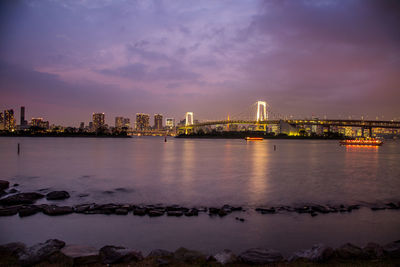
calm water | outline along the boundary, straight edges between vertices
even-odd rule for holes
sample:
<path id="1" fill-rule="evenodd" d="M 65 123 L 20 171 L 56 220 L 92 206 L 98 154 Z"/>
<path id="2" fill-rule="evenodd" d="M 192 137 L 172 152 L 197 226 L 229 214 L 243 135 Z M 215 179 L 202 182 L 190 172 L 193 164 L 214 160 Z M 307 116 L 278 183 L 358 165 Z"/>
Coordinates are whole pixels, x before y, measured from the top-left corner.
<path id="1" fill-rule="evenodd" d="M 119 202 L 154 204 L 158 203 L 187 205 L 219 205 L 228 204 L 252 207 L 262 205 L 292 205 L 308 202 L 327 204 L 380 202 L 400 199 L 400 142 L 388 141 L 380 148 L 347 148 L 339 146 L 337 141 L 266 140 L 259 142 L 246 142 L 242 140 L 189 140 L 169 138 L 167 143 L 160 137 L 145 137 L 126 139 L 57 138 L 5 138 L 0 138 L 0 178 L 19 184 L 20 191 L 35 191 L 68 190 L 72 196 L 62 204 L 94 202 L 98 203 Z M 234 220 L 235 214 L 222 218 L 212 219 L 205 215 L 197 218 L 139 218 L 135 216 L 107 216 L 103 215 L 85 216 L 76 214 L 59 217 L 49 217 L 41 214 L 21 219 L 17 216 L 0 218 L 0 243 L 19 240 L 29 243 L 39 242 L 48 237 L 58 237 L 70 242 L 99 246 L 111 243 L 137 247 L 145 251 L 154 248 L 174 249 L 182 245 L 206 251 L 213 251 L 225 248 L 238 250 L 256 246 L 274 247 L 288 252 L 320 242 L 336 245 L 346 241 L 352 241 L 361 245 L 368 241 L 384 242 L 399 239 L 400 211 L 371 212 L 367 208 L 350 214 L 329 214 L 312 218 L 308 215 L 282 214 L 261 216 L 249 211 L 239 215 L 247 219 L 244 224 Z M 21 155 L 16 154 L 17 143 L 21 143 Z"/>

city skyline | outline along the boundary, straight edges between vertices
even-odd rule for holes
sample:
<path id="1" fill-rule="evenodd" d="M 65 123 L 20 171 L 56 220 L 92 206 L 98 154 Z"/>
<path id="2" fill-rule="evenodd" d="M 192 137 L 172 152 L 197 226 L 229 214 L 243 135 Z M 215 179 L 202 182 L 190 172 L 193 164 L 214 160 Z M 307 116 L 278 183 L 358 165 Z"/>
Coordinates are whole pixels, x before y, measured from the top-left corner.
<path id="1" fill-rule="evenodd" d="M 5 41 L 0 44 L 0 74 L 1 110 L 26 106 L 29 110 L 27 117 L 43 117 L 56 124 L 77 126 L 82 121 L 89 122 L 92 112 L 105 112 L 110 119 L 119 116 L 133 118 L 137 112 L 152 114 L 159 112 L 179 120 L 189 111 L 194 112 L 199 119 L 220 119 L 244 109 L 255 100 L 265 99 L 275 112 L 300 118 L 313 116 L 335 118 L 357 117 L 395 119 L 400 117 L 397 100 L 400 96 L 400 36 L 397 30 L 400 26 L 398 1 L 357 1 L 220 1 L 128 2 L 122 1 L 70 2 L 58 1 L 5 1 L 1 2 L 0 33 Z"/>

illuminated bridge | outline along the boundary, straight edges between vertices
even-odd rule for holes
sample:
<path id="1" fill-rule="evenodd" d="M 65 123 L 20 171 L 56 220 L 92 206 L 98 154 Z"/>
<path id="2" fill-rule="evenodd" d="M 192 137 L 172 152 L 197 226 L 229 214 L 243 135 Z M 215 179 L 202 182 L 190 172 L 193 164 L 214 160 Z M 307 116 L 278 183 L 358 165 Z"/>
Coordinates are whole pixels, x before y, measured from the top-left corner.
<path id="1" fill-rule="evenodd" d="M 268 126 L 279 126 L 282 130 L 282 125 L 292 129 L 291 131 L 295 131 L 309 126 L 314 126 L 321 127 L 329 131 L 335 127 L 360 127 L 363 134 L 365 130 L 369 130 L 370 137 L 371 136 L 373 128 L 396 129 L 400 129 L 400 121 L 367 120 L 337 119 L 281 119 L 275 114 L 274 119 L 269 119 L 271 112 L 267 112 L 267 103 L 264 101 L 258 101 L 250 107 L 257 106 L 255 116 L 251 119 L 232 119 L 220 120 L 200 122 L 195 123 L 193 119 L 193 112 L 188 112 L 186 115 L 186 122 L 184 126 L 178 127 L 178 133 L 189 133 L 204 127 L 220 126 L 228 128 L 237 125 L 247 126 L 253 130 L 258 131 L 267 131 Z M 290 130 L 286 130 L 288 133 Z"/>

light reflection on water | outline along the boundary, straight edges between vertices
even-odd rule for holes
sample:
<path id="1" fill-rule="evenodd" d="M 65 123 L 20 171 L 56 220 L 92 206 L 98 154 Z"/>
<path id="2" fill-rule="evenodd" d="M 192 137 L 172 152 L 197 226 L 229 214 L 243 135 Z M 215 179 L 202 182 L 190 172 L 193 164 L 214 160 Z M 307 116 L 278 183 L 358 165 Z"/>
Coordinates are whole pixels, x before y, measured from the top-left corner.
<path id="1" fill-rule="evenodd" d="M 171 138 L 165 143 L 163 138 L 143 137 L 128 139 L 52 138 L 0 138 L 0 175 L 2 179 L 21 184 L 20 189 L 24 191 L 48 188 L 48 190 L 68 190 L 72 196 L 67 203 L 86 202 L 114 202 L 155 203 L 197 205 L 222 205 L 227 203 L 234 205 L 290 205 L 302 202 L 328 203 L 373 202 L 399 199 L 400 185 L 400 142 L 387 141 L 382 147 L 372 148 L 339 146 L 337 141 L 305 140 L 266 140 L 259 142 L 247 142 L 243 140 L 208 140 L 176 139 Z M 21 143 L 21 155 L 17 157 L 16 148 L 17 142 Z M 90 196 L 83 198 L 77 197 L 84 193 Z"/>

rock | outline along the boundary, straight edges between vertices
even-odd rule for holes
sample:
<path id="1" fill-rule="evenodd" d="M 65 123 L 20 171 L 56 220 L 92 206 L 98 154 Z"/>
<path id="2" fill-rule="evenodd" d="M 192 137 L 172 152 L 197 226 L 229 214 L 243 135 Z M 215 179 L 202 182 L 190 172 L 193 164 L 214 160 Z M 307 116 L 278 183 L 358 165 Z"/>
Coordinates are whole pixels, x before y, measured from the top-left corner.
<path id="1" fill-rule="evenodd" d="M 76 266 L 77 265 L 84 265 L 89 264 L 96 263 L 100 261 L 99 251 L 93 247 L 77 245 L 68 245 L 61 249 L 61 252 L 71 260 L 72 265 Z"/>
<path id="2" fill-rule="evenodd" d="M 165 215 L 164 214 L 164 213 L 163 211 L 154 209 L 155 210 L 150 210 L 148 211 L 148 215 L 151 217 L 156 217 Z"/>
<path id="3" fill-rule="evenodd" d="M 32 205 L 30 206 L 25 206 L 20 209 L 19 210 L 19 216 L 22 217 L 30 216 L 35 214 L 41 210 L 41 209 L 36 206 Z"/>
<path id="4" fill-rule="evenodd" d="M 231 251 L 226 249 L 221 252 L 218 253 L 213 256 L 217 262 L 223 265 L 227 264 L 231 264 L 237 262 L 238 260 L 237 256 Z"/>
<path id="5" fill-rule="evenodd" d="M 146 215 L 146 209 L 144 208 L 140 208 L 136 207 L 133 211 L 133 214 L 136 215 L 142 216 Z"/>
<path id="6" fill-rule="evenodd" d="M 235 219 L 241 222 L 244 222 L 246 220 L 243 218 L 235 217 Z"/>
<path id="7" fill-rule="evenodd" d="M 253 248 L 244 252 L 239 255 L 239 259 L 243 262 L 249 264 L 265 264 L 283 261 L 283 257 L 280 252 L 279 252 L 275 250 L 258 248 Z"/>
<path id="8" fill-rule="evenodd" d="M 21 193 L 4 198 L 0 200 L 0 204 L 5 205 L 12 205 L 29 204 L 33 204 L 36 200 L 44 197 L 44 195 L 39 193 L 32 192 L 30 193 Z"/>
<path id="9" fill-rule="evenodd" d="M 49 200 L 61 200 L 66 199 L 70 197 L 69 193 L 66 191 L 53 191 L 51 192 L 46 195 L 46 199 Z"/>
<path id="10" fill-rule="evenodd" d="M 173 253 L 169 251 L 161 249 L 155 249 L 157 250 L 153 250 L 149 253 L 148 257 L 158 258 L 159 257 L 164 257 L 164 258 L 173 256 Z"/>
<path id="11" fill-rule="evenodd" d="M 319 214 L 313 211 L 309 214 L 313 217 L 314 217 L 318 215 Z"/>
<path id="12" fill-rule="evenodd" d="M 234 211 L 241 211 L 244 209 L 240 206 L 236 207 L 231 207 L 231 210 Z"/>
<path id="13" fill-rule="evenodd" d="M 0 180 L 0 190 L 4 190 L 8 188 L 9 186 L 9 182 L 4 180 Z"/>
<path id="14" fill-rule="evenodd" d="M 315 262 L 320 262 L 328 260 L 332 258 L 334 254 L 334 250 L 330 247 L 328 247 L 322 244 L 315 244 L 311 249 L 299 251 L 294 253 L 289 259 L 289 261 L 294 261 L 298 259 L 304 259 Z"/>
<path id="15" fill-rule="evenodd" d="M 141 252 L 135 250 L 129 249 L 123 247 L 109 246 L 105 246 L 100 249 L 100 257 L 103 263 L 106 264 L 124 263 L 135 262 L 143 260 L 143 256 L 142 256 Z"/>
<path id="16" fill-rule="evenodd" d="M 386 203 L 387 208 L 390 209 L 399 209 L 400 207 L 400 206 L 392 202 L 388 203 Z"/>
<path id="17" fill-rule="evenodd" d="M 209 211 L 209 215 L 214 215 L 219 214 L 220 210 L 219 208 L 210 207 L 208 210 Z"/>
<path id="18" fill-rule="evenodd" d="M 193 208 L 189 210 L 184 213 L 186 217 L 187 216 L 198 216 L 198 210 L 195 208 Z"/>
<path id="19" fill-rule="evenodd" d="M 197 263 L 197 264 L 201 263 L 205 263 L 207 260 L 207 256 L 200 252 L 186 249 L 186 248 L 181 247 L 174 252 L 174 258 L 178 261 L 184 262 L 190 264 Z"/>
<path id="20" fill-rule="evenodd" d="M 20 186 L 18 185 L 20 184 L 16 183 L 12 185 L 15 187 Z"/>
<path id="21" fill-rule="evenodd" d="M 272 214 L 276 212 L 275 208 L 273 207 L 269 208 L 256 208 L 256 211 L 261 213 L 262 214 Z"/>
<path id="22" fill-rule="evenodd" d="M 183 211 L 167 211 L 167 216 L 172 216 L 179 217 L 183 215 Z"/>
<path id="23" fill-rule="evenodd" d="M 68 206 L 64 206 L 48 205 L 41 205 L 42 210 L 44 214 L 54 216 L 58 215 L 62 215 L 69 214 L 73 212 L 73 208 Z"/>
<path id="24" fill-rule="evenodd" d="M 382 258 L 384 255 L 383 247 L 378 244 L 370 242 L 362 249 L 367 258 L 372 259 Z"/>
<path id="25" fill-rule="evenodd" d="M 390 257 L 393 258 L 400 258 L 400 240 L 396 240 L 398 241 L 395 241 L 385 245 L 383 248 L 385 254 Z"/>
<path id="26" fill-rule="evenodd" d="M 308 206 L 304 206 L 300 207 L 295 207 L 294 210 L 298 213 L 309 213 L 311 212 L 311 208 Z"/>
<path id="27" fill-rule="evenodd" d="M 312 207 L 311 205 L 311 210 L 315 212 L 322 213 L 329 213 L 329 208 L 325 206 L 319 205 L 313 205 Z"/>
<path id="28" fill-rule="evenodd" d="M 371 209 L 371 210 L 375 211 L 379 210 L 383 210 L 387 208 L 385 205 L 376 204 L 370 207 Z"/>
<path id="29" fill-rule="evenodd" d="M 359 259 L 366 258 L 366 256 L 361 248 L 350 243 L 347 243 L 343 245 L 335 250 L 335 253 L 338 258 L 343 259 Z"/>
<path id="30" fill-rule="evenodd" d="M 10 206 L 12 207 L 0 208 L 0 216 L 12 216 L 18 213 L 18 211 L 20 208 L 20 206 Z"/>
<path id="31" fill-rule="evenodd" d="M 181 211 L 182 209 L 183 208 L 178 205 L 170 205 L 172 206 L 167 206 L 166 209 L 167 213 L 169 211 Z"/>
<path id="32" fill-rule="evenodd" d="M 76 205 L 74 208 L 75 212 L 78 213 L 85 213 L 85 212 L 90 210 L 95 204 L 93 203 L 89 204 L 84 204 Z"/>
<path id="33" fill-rule="evenodd" d="M 55 239 L 51 239 L 49 240 L 48 240 L 44 243 L 40 243 L 30 247 L 21 253 L 19 255 L 19 261 L 21 265 L 26 266 L 30 266 L 45 260 L 53 254 L 60 251 L 60 249 L 64 247 L 65 246 L 65 242 Z"/>
<path id="34" fill-rule="evenodd" d="M 220 209 L 218 213 L 219 216 L 222 217 L 227 215 L 228 213 L 226 210 L 222 209 Z"/>
<path id="35" fill-rule="evenodd" d="M 0 245 L 0 256 L 2 257 L 6 255 L 10 255 L 16 257 L 18 257 L 20 254 L 25 253 L 26 249 L 26 245 L 24 243 L 16 242 L 11 242 L 13 243 L 3 244 L 5 245 Z"/>
<path id="36" fill-rule="evenodd" d="M 115 214 L 120 215 L 127 215 L 129 211 L 127 210 L 129 209 L 120 208 L 115 210 Z"/>

